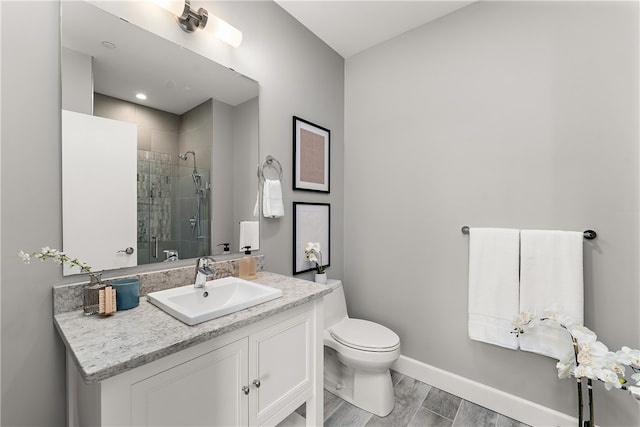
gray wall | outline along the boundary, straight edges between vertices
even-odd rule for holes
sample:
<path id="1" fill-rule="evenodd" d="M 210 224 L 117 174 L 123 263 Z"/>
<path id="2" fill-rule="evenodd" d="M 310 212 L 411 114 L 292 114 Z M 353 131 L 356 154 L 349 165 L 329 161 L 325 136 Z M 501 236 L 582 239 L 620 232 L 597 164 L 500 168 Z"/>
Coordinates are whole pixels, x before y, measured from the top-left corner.
<path id="1" fill-rule="evenodd" d="M 638 113 L 638 2 L 480 2 L 346 60 L 345 113 L 345 288 L 351 314 L 380 321 L 399 333 L 405 356 L 575 416 L 577 412 L 574 381 L 558 381 L 554 360 L 472 341 L 467 336 L 467 282 L 468 236 L 461 234 L 462 225 L 577 230 L 593 228 L 600 234 L 597 240 L 585 243 L 585 321 L 611 349 L 639 346 L 638 287 Z M 637 404 L 625 393 L 604 391 L 602 384 L 596 384 L 596 419 L 599 425 L 624 426 L 639 425 Z"/>
<path id="2" fill-rule="evenodd" d="M 61 244 L 60 130 L 59 35 L 57 2 L 0 2 L 1 77 L 2 81 L 1 118 L 1 237 L 2 261 L 0 274 L 2 294 L 1 303 L 1 424 L 9 426 L 52 426 L 65 424 L 64 348 L 53 327 L 51 286 L 74 279 L 63 279 L 59 268 L 53 262 L 24 266 L 17 256 L 19 250 L 36 250 L 45 245 L 59 248 Z M 333 208 L 332 229 L 332 266 L 329 272 L 335 277 L 342 277 L 342 219 L 344 60 L 272 2 L 226 2 L 214 3 L 203 1 L 198 6 L 211 8 L 216 14 L 241 29 L 245 35 L 242 46 L 231 53 L 226 64 L 260 82 L 260 133 L 261 157 L 270 154 L 282 161 L 285 172 L 283 187 L 286 211 L 284 219 L 263 221 L 261 253 L 266 254 L 265 268 L 278 273 L 291 274 L 292 254 L 292 200 L 330 202 Z M 329 196 L 291 191 L 292 115 L 299 115 L 332 130 L 332 191 Z M 29 36 L 16 37 L 24 32 L 23 24 L 14 16 L 29 16 Z"/>

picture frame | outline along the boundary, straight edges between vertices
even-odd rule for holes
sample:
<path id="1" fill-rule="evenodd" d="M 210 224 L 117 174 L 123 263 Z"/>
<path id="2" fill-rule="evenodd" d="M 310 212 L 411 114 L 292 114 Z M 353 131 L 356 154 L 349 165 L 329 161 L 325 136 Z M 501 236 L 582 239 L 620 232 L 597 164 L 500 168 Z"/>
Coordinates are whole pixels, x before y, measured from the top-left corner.
<path id="1" fill-rule="evenodd" d="M 293 274 L 298 274 L 314 270 L 316 265 L 306 259 L 305 250 L 305 245 L 309 242 L 316 242 L 320 244 L 322 257 L 321 261 L 323 266 L 330 267 L 330 203 L 323 203 L 293 202 Z"/>
<path id="2" fill-rule="evenodd" d="M 301 190 L 321 192 L 326 193 L 330 193 L 330 130 L 315 124 L 296 116 L 293 116 L 293 190 Z"/>

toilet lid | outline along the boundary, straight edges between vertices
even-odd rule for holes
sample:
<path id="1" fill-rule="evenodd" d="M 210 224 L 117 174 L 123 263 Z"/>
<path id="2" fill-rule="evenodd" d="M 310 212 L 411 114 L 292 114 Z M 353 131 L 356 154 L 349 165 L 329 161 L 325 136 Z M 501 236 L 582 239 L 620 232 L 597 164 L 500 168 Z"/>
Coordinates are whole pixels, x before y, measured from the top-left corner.
<path id="1" fill-rule="evenodd" d="M 386 327 L 376 323 L 359 319 L 352 319 L 348 318 L 331 327 L 329 332 L 335 340 L 347 346 L 357 349 L 368 351 L 392 351 L 399 347 L 399 338 L 397 334 Z"/>

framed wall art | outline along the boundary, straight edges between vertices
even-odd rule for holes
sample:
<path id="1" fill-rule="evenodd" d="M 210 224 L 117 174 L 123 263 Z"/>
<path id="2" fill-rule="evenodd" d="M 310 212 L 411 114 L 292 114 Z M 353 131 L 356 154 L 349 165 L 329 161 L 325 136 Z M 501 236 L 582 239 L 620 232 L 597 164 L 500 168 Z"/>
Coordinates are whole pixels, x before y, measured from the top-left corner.
<path id="1" fill-rule="evenodd" d="M 305 254 L 305 246 L 308 242 L 319 243 L 321 251 L 321 265 L 326 266 L 330 266 L 330 204 L 326 203 L 317 203 L 293 202 L 293 274 L 297 274 L 313 270 L 315 268 L 315 264 L 307 260 Z"/>
<path id="2" fill-rule="evenodd" d="M 293 116 L 293 158 L 294 172 L 293 189 L 330 193 L 330 130 L 327 129 L 295 116 Z"/>

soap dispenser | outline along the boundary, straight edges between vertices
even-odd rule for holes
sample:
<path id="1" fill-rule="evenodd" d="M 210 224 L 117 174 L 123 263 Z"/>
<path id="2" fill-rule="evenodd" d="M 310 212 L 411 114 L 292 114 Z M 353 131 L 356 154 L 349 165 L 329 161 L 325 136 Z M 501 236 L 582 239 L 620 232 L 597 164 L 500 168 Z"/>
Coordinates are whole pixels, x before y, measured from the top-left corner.
<path id="1" fill-rule="evenodd" d="M 251 256 L 251 246 L 246 246 L 241 249 L 245 249 L 245 256 L 240 259 L 239 264 L 239 277 L 243 279 L 251 280 L 256 279 L 256 261 L 255 257 Z"/>

